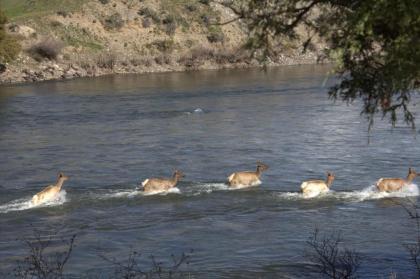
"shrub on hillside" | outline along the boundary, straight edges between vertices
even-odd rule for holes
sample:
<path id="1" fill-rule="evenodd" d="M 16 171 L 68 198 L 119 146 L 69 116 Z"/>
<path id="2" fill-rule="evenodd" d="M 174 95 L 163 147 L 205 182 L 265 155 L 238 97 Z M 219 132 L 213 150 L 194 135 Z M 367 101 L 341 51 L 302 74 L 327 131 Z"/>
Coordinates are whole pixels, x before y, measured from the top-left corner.
<path id="1" fill-rule="evenodd" d="M 167 24 L 176 23 L 176 21 L 175 16 L 171 15 L 167 15 L 162 21 L 163 24 Z"/>
<path id="2" fill-rule="evenodd" d="M 0 63 L 10 62 L 14 60 L 17 57 L 21 50 L 21 46 L 15 37 L 13 37 L 9 35 L 6 35 L 2 38 L 0 38 Z"/>
<path id="3" fill-rule="evenodd" d="M 211 43 L 225 42 L 224 41 L 224 34 L 222 33 L 210 33 L 207 37 L 208 41 Z"/>
<path id="4" fill-rule="evenodd" d="M 58 12 L 57 10 L 57 15 L 61 16 L 65 18 L 71 15 L 70 14 L 70 13 L 64 10 L 59 10 Z"/>
<path id="5" fill-rule="evenodd" d="M 152 23 L 150 19 L 151 18 L 145 18 L 143 19 L 142 20 L 142 27 L 144 28 L 148 28 L 150 27 Z"/>
<path id="6" fill-rule="evenodd" d="M 211 22 L 209 21 L 211 21 L 209 16 L 206 14 L 202 14 L 200 17 L 201 22 L 206 26 L 209 26 Z"/>
<path id="7" fill-rule="evenodd" d="M 162 22 L 165 26 L 165 32 L 166 34 L 171 36 L 174 35 L 177 27 L 177 25 L 175 17 L 171 15 L 168 15 Z"/>
<path id="8" fill-rule="evenodd" d="M 169 65 L 173 62 L 172 61 L 170 57 L 166 55 L 163 55 L 155 57 L 155 59 L 154 59 L 156 64 L 161 65 L 165 65 L 163 64 Z"/>
<path id="9" fill-rule="evenodd" d="M 107 53 L 103 53 L 97 57 L 97 61 L 96 63 L 99 68 L 108 69 L 113 70 L 115 66 L 117 63 L 117 55 L 114 53 L 109 52 Z"/>
<path id="10" fill-rule="evenodd" d="M 109 30 L 115 29 L 119 29 L 123 27 L 124 25 L 124 21 L 121 15 L 122 14 L 116 13 L 113 14 L 104 19 L 102 23 L 105 28 Z"/>
<path id="11" fill-rule="evenodd" d="M 189 53 L 184 56 L 180 58 L 178 62 L 183 65 L 187 68 L 195 69 L 202 65 L 205 61 L 209 61 L 213 59 L 216 53 L 212 50 L 204 47 L 198 46 L 190 51 Z"/>
<path id="12" fill-rule="evenodd" d="M 185 41 L 185 45 L 187 48 L 191 48 L 194 44 L 194 41 L 189 39 Z"/>
<path id="13" fill-rule="evenodd" d="M 21 47 L 19 43 L 16 38 L 6 33 L 5 28 L 5 24 L 7 23 L 7 19 L 3 12 L 0 9 L 0 63 L 4 63 L 9 62 L 15 59 L 19 53 L 21 49 Z"/>
<path id="14" fill-rule="evenodd" d="M 51 20 L 53 21 L 50 21 L 50 26 L 54 28 L 57 28 L 63 26 L 63 24 L 59 21 L 55 20 Z"/>
<path id="15" fill-rule="evenodd" d="M 142 57 L 138 58 L 132 58 L 130 61 L 131 65 L 135 66 L 135 67 L 139 66 L 143 66 L 150 67 L 152 65 L 152 61 L 150 57 Z"/>
<path id="16" fill-rule="evenodd" d="M 40 61 L 44 59 L 55 60 L 60 53 L 63 47 L 63 43 L 52 38 L 46 38 L 31 46 L 28 50 L 28 52 L 35 60 Z"/>
<path id="17" fill-rule="evenodd" d="M 215 43 L 224 42 L 225 38 L 223 31 L 219 28 L 209 28 L 209 33 L 207 36 L 208 41 L 211 43 Z"/>
<path id="18" fill-rule="evenodd" d="M 157 11 L 154 10 L 150 8 L 146 7 L 144 7 L 138 11 L 138 14 L 145 17 L 146 18 L 150 18 L 156 23 L 160 23 L 160 17 Z"/>
<path id="19" fill-rule="evenodd" d="M 214 61 L 218 64 L 222 65 L 226 64 L 230 64 L 239 62 L 240 59 L 238 58 L 234 52 L 225 50 L 224 51 L 220 51 L 215 54 Z"/>
<path id="20" fill-rule="evenodd" d="M 100 3 L 104 4 L 104 5 L 109 3 L 111 1 L 109 0 L 99 0 Z"/>
<path id="21" fill-rule="evenodd" d="M 192 12 L 196 11 L 198 8 L 195 4 L 186 4 L 185 7 L 187 11 Z"/>
<path id="22" fill-rule="evenodd" d="M 175 48 L 175 43 L 172 39 L 168 39 L 166 40 L 157 40 L 152 43 L 152 46 L 155 46 L 159 51 L 164 52 L 172 52 Z"/>

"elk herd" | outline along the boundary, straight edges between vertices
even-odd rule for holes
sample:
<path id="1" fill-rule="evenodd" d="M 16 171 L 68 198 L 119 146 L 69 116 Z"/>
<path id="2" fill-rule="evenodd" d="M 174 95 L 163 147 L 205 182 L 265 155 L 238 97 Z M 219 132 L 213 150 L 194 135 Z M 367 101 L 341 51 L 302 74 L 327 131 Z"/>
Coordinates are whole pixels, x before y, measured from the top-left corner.
<path id="1" fill-rule="evenodd" d="M 242 171 L 232 173 L 227 179 L 227 185 L 233 189 L 237 189 L 257 186 L 261 184 L 261 174 L 269 168 L 267 165 L 257 161 L 256 171 Z M 146 193 L 159 193 L 167 191 L 175 187 L 180 180 L 185 176 L 181 171 L 176 170 L 171 178 L 149 178 L 144 180 L 141 184 L 142 189 L 137 189 Z M 404 186 L 411 184 L 415 177 L 420 175 L 413 169 L 409 167 L 407 178 L 381 178 L 374 184 L 379 192 L 392 192 L 401 191 Z M 325 180 L 313 180 L 305 181 L 301 184 L 300 191 L 304 197 L 314 197 L 318 195 L 329 191 L 335 179 L 335 175 L 329 172 L 328 172 Z M 65 181 L 69 179 L 69 177 L 60 172 L 56 183 L 48 186 L 40 192 L 34 195 L 32 199 L 32 204 L 37 205 L 56 199 Z"/>

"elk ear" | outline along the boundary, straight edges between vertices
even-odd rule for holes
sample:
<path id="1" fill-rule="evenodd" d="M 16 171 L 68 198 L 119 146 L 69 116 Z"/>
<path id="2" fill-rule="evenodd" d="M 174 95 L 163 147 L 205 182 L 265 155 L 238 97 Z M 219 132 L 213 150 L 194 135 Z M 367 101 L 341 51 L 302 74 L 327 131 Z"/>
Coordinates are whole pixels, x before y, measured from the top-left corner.
<path id="1" fill-rule="evenodd" d="M 409 171 L 409 173 L 413 173 L 413 170 L 410 166 Z"/>
<path id="2" fill-rule="evenodd" d="M 63 177 L 63 173 L 60 172 L 58 176 L 59 176 L 59 178 Z"/>

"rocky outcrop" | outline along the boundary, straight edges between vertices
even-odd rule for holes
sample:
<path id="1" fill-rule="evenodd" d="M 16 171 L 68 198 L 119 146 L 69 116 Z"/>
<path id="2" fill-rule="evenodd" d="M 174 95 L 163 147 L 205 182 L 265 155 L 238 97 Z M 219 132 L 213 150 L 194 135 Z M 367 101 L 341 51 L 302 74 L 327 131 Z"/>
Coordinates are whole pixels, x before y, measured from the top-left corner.
<path id="1" fill-rule="evenodd" d="M 14 35 L 20 36 L 26 39 L 28 39 L 36 36 L 36 32 L 35 29 L 28 26 L 15 24 L 8 24 L 6 27 L 9 33 L 10 33 Z"/>

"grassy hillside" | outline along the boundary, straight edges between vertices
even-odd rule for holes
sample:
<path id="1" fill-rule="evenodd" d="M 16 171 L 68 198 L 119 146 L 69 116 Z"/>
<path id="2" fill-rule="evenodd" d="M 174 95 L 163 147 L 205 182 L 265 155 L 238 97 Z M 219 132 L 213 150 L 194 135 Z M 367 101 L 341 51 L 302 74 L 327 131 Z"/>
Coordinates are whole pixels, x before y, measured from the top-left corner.
<path id="1" fill-rule="evenodd" d="M 179 42 L 183 36 L 194 34 L 197 41 L 201 35 L 210 42 L 216 43 L 224 41 L 223 30 L 217 26 L 211 26 L 211 23 L 220 20 L 219 12 L 207 5 L 195 0 L 155 0 L 151 1 L 117 0 L 93 0 L 89 1 L 77 0 L 2 0 L 1 5 L 11 22 L 18 24 L 23 24 L 35 29 L 40 36 L 49 36 L 61 40 L 66 46 L 83 47 L 87 50 L 102 50 L 105 46 L 110 47 L 116 51 L 121 51 L 121 43 L 125 45 L 124 53 L 127 49 L 131 52 L 145 52 L 145 48 L 153 48 L 156 44 L 148 39 L 154 37 L 163 40 L 174 40 L 174 46 L 181 46 Z M 191 47 L 195 42 L 187 42 Z"/>
<path id="2" fill-rule="evenodd" d="M 86 3 L 86 1 L 80 0 L 1 0 L 0 5 L 5 12 L 11 21 L 34 17 L 38 17 L 50 14 L 59 11 L 75 11 L 81 7 L 83 3 Z"/>
<path id="3" fill-rule="evenodd" d="M 1 6 L 10 19 L 9 31 L 20 38 L 23 49 L 19 59 L 8 67 L 10 71 L 6 77 L 0 75 L 0 81 L 15 80 L 29 81 L 56 78 L 70 78 L 76 76 L 92 76 L 113 73 L 131 73 L 157 71 L 164 71 L 245 66 L 256 62 L 245 57 L 242 47 L 247 38 L 245 27 L 239 22 L 227 25 L 216 24 L 232 19 L 232 13 L 223 6 L 203 0 L 49 0 L 0 0 Z"/>

